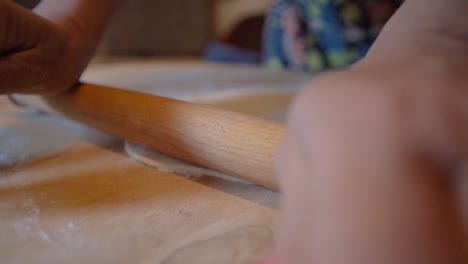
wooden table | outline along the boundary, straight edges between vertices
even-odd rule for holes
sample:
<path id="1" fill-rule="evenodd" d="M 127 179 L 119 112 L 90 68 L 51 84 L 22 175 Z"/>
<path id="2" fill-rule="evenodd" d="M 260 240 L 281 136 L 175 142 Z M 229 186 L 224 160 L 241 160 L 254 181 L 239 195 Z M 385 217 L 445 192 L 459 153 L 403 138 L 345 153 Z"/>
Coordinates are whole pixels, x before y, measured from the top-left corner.
<path id="1" fill-rule="evenodd" d="M 241 185 L 234 183 L 213 184 L 217 179 L 203 178 L 196 182 L 170 173 L 166 173 L 150 168 L 130 159 L 120 151 L 121 140 L 89 141 L 85 135 L 74 144 L 55 156 L 31 160 L 0 170 L 0 263 L 245 263 L 265 253 L 272 241 L 277 211 L 235 191 L 242 188 L 251 189 L 251 194 L 265 191 L 262 187 Z M 5 98 L 0 98 L 0 127 L 6 128 L 42 118 L 32 114 L 22 114 L 22 110 L 12 106 Z"/>

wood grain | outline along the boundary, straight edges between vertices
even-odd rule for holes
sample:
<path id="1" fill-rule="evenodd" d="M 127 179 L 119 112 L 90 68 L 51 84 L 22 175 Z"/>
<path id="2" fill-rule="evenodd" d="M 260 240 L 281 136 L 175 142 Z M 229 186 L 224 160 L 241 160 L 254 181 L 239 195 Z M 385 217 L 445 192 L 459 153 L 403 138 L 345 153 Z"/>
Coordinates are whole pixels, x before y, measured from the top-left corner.
<path id="1" fill-rule="evenodd" d="M 189 257 L 183 249 L 210 242 L 192 257 L 209 256 L 211 261 L 202 263 L 229 263 L 233 261 L 222 261 L 230 256 L 236 260 L 241 256 L 254 258 L 249 263 L 262 256 L 262 250 L 270 247 L 273 240 L 259 232 L 239 237 L 239 230 L 249 230 L 253 227 L 273 232 L 276 226 L 277 212 L 237 193 L 219 191 L 206 182 L 200 183 L 172 174 L 149 168 L 117 151 L 115 146 L 106 141 L 88 141 L 89 137 L 97 140 L 97 131 L 89 130 L 72 145 L 56 155 L 39 158 L 30 157 L 25 161 L 9 168 L 0 168 L 0 263 L 46 263 L 50 264 L 63 263 L 75 264 L 82 263 L 124 264 L 129 263 L 149 264 L 166 263 L 168 257 Z M 33 120 L 38 123 L 51 119 L 16 107 L 0 96 L 0 128 L 13 129 L 24 124 L 30 124 Z M 261 187 L 252 185 L 248 188 L 257 189 L 256 194 L 265 190 Z M 244 185 L 231 183 L 239 188 Z M 247 239 L 249 243 L 238 245 Z M 29 154 L 26 147 L 23 154 Z M 57 123 L 64 122 L 58 117 Z M 253 249 L 251 240 L 256 243 Z M 231 233 L 236 236 L 225 237 Z"/>
<path id="2" fill-rule="evenodd" d="M 80 84 L 76 91 L 54 97 L 32 97 L 24 96 L 14 97 L 19 101 L 28 105 L 57 112 L 70 118 L 124 139 L 146 145 L 161 152 L 189 162 L 233 175 L 273 189 L 278 187 L 274 174 L 273 160 L 278 144 L 284 134 L 284 126 L 278 123 L 249 116 L 190 103 L 142 93 L 88 84 Z"/>

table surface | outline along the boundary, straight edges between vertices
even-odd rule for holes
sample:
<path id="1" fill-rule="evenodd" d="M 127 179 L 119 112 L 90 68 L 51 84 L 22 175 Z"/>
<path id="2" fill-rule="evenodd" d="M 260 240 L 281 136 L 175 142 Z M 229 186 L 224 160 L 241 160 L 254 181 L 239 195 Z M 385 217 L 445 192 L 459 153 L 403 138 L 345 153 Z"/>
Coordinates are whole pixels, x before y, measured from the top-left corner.
<path id="1" fill-rule="evenodd" d="M 87 263 L 249 263 L 271 247 L 277 214 L 279 194 L 263 187 L 227 181 L 210 177 L 189 179 L 147 167 L 127 157 L 122 150 L 123 142 L 89 129 L 85 129 L 74 142 L 55 155 L 44 157 L 33 156 L 24 162 L 0 169 L 0 254 L 2 263 Z M 284 110 L 292 94 L 283 92 L 293 90 L 310 77 L 293 74 L 281 74 L 243 67 L 223 67 L 195 62 L 170 63 L 137 62 L 92 65 L 84 74 L 84 80 L 107 85 L 118 85 L 141 91 L 177 98 L 203 101 L 214 106 L 276 119 L 278 106 Z M 29 137 L 39 137 L 31 124 L 40 125 L 44 118 L 37 114 L 27 113 L 13 105 L 4 97 L 0 97 L 0 138 L 3 129 L 20 127 L 23 123 Z M 237 92 L 238 90 L 251 91 L 272 91 L 281 92 L 259 97 L 236 97 L 232 100 L 216 100 L 197 96 L 207 91 L 211 94 Z M 246 104 L 258 106 L 263 102 L 262 107 L 247 107 Z M 188 89 L 195 94 L 183 94 Z"/>
<path id="2" fill-rule="evenodd" d="M 200 263 L 216 263 L 236 251 L 249 255 L 261 254 L 271 242 L 277 212 L 246 197 L 237 196 L 228 191 L 238 188 L 251 188 L 253 193 L 257 192 L 257 186 L 243 186 L 238 183 L 230 183 L 226 191 L 210 187 L 210 183 L 218 179 L 202 178 L 197 182 L 169 173 L 150 168 L 128 158 L 116 147 L 80 139 L 77 143 L 55 156 L 32 160 L 6 168 L 0 169 L 0 253 L 3 263 L 122 263 L 178 263 L 183 258 L 195 259 L 203 254 L 193 253 L 192 246 L 199 252 L 225 252 L 212 262 L 200 259 Z M 34 114 L 21 114 L 21 110 L 14 107 L 4 98 L 0 98 L 0 127 L 6 127 L 37 119 Z"/>

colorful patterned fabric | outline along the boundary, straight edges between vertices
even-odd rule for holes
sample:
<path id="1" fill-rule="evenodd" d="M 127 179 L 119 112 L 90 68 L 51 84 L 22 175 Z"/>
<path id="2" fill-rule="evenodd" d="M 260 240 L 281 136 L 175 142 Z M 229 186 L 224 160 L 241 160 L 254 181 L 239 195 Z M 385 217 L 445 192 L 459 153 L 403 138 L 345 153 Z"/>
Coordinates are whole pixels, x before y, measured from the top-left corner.
<path id="1" fill-rule="evenodd" d="M 274 0 L 266 20 L 264 47 L 264 62 L 272 69 L 285 69 L 314 72 L 329 68 L 340 68 L 351 64 L 364 56 L 386 22 L 400 4 L 401 0 Z"/>

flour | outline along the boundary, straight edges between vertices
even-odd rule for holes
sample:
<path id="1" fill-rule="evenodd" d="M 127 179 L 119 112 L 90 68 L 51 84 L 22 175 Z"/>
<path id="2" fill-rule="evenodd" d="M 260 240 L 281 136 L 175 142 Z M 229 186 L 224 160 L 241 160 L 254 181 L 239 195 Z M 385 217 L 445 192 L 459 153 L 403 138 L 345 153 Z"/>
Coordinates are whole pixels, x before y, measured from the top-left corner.
<path id="1" fill-rule="evenodd" d="M 84 139 L 93 142 L 98 142 L 102 145 L 107 144 L 112 140 L 111 137 L 64 118 L 32 112 L 18 115 L 18 122 L 5 127 L 0 127 L 0 169 L 30 161 L 46 158 L 57 154 L 76 145 L 79 141 Z"/>
<path id="2" fill-rule="evenodd" d="M 71 235 L 76 232 L 78 232 L 80 228 L 79 227 L 79 223 L 75 221 L 71 221 L 64 225 L 59 227 L 58 230 L 58 232 L 62 235 L 66 237 L 67 236 Z"/>
<path id="3" fill-rule="evenodd" d="M 25 239 L 36 238 L 38 237 L 44 241 L 49 243 L 55 245 L 55 242 L 50 238 L 49 233 L 45 230 L 40 221 L 40 216 L 41 212 L 40 208 L 37 204 L 34 197 L 30 195 L 26 195 L 19 205 L 19 209 L 23 211 L 24 216 L 23 216 L 13 224 L 14 228 L 20 238 Z"/>
<path id="4" fill-rule="evenodd" d="M 18 219 L 11 223 L 19 239 L 27 240 L 36 239 L 60 250 L 61 246 L 58 241 L 72 237 L 76 245 L 81 246 L 84 244 L 84 240 L 78 235 L 80 231 L 80 221 L 70 221 L 61 225 L 57 225 L 50 229 L 45 228 L 41 221 L 41 210 L 37 202 L 38 197 L 34 195 L 24 194 L 23 198 L 19 202 L 16 206 L 19 213 Z M 10 204 L 8 205 L 4 205 L 4 207 L 11 207 L 14 205 Z"/>
<path id="5" fill-rule="evenodd" d="M 73 222 L 71 222 L 67 224 L 68 229 L 73 230 L 77 229 L 78 227 L 77 223 Z"/>
<path id="6" fill-rule="evenodd" d="M 0 168 L 14 165 L 19 163 L 50 156 L 58 153 L 72 146 L 77 143 L 77 137 L 80 130 L 78 125 L 72 122 L 53 117 L 38 114 L 35 118 L 28 118 L 27 122 L 22 122 L 18 124 L 0 128 Z"/>

